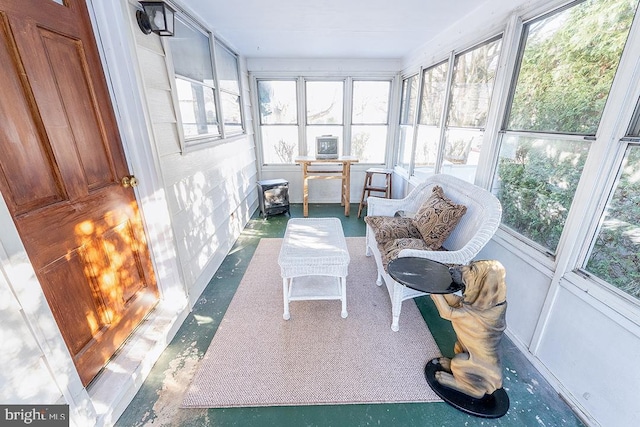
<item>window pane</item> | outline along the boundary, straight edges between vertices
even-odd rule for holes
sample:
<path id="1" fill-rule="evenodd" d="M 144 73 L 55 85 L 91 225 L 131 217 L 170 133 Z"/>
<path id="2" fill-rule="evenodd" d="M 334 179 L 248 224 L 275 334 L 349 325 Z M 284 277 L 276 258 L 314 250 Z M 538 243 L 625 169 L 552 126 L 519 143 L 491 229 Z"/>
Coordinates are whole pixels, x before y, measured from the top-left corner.
<path id="1" fill-rule="evenodd" d="M 440 128 L 432 126 L 418 125 L 418 132 L 416 144 L 415 159 L 415 168 L 431 167 L 433 171 L 437 158 L 437 149 L 440 136 Z"/>
<path id="2" fill-rule="evenodd" d="M 240 95 L 239 78 L 238 65 L 236 56 L 224 46 L 216 42 L 216 50 L 215 52 L 217 76 L 220 89 Z"/>
<path id="3" fill-rule="evenodd" d="M 422 89 L 420 118 L 419 123 L 425 125 L 436 126 L 440 126 L 441 115 L 443 111 L 447 84 L 448 62 L 424 70 L 423 91 Z"/>
<path id="4" fill-rule="evenodd" d="M 637 1 L 621 0 L 589 0 L 526 25 L 527 37 L 508 122 L 508 129 L 595 135 L 596 131 L 627 36 Z"/>
<path id="5" fill-rule="evenodd" d="M 215 105 L 214 93 L 211 87 L 205 86 L 176 77 L 176 86 L 183 129 L 185 138 L 191 138 L 209 134 L 219 134 Z"/>
<path id="6" fill-rule="evenodd" d="M 268 81 L 262 80 L 257 82 L 260 113 L 260 124 L 297 124 L 297 110 L 296 81 Z"/>
<path id="7" fill-rule="evenodd" d="M 351 145 L 351 155 L 357 157 L 360 163 L 384 163 L 385 156 L 388 126 L 384 125 L 372 125 L 368 126 L 352 126 Z"/>
<path id="8" fill-rule="evenodd" d="M 263 156 L 263 160 L 265 164 L 293 163 L 294 158 L 298 156 L 298 130 L 297 126 L 262 126 L 261 129 Z"/>
<path id="9" fill-rule="evenodd" d="M 479 129 L 449 128 L 445 137 L 445 144 L 441 172 L 453 175 L 459 178 L 472 183 L 474 182 L 482 144 L 484 135 L 484 131 Z"/>
<path id="10" fill-rule="evenodd" d="M 176 16 L 175 25 L 175 35 L 172 37 L 167 37 L 172 56 L 175 73 L 177 75 L 191 79 L 213 87 L 214 85 L 211 52 L 208 36 L 180 19 Z"/>
<path id="11" fill-rule="evenodd" d="M 504 135 L 500 151 L 497 179 L 494 183 L 494 192 L 501 201 L 503 210 L 502 223 L 553 252 L 556 248 L 587 156 L 589 145 L 583 141 L 538 138 L 513 135 Z"/>
<path id="12" fill-rule="evenodd" d="M 399 155 L 398 164 L 404 168 L 408 170 L 410 164 L 412 152 L 412 147 L 413 133 L 414 131 L 413 126 L 404 126 L 400 125 L 400 134 Z"/>
<path id="13" fill-rule="evenodd" d="M 387 124 L 388 120 L 388 110 L 390 90 L 390 82 L 386 81 L 353 81 L 353 107 L 352 124 Z"/>
<path id="14" fill-rule="evenodd" d="M 240 107 L 240 97 L 236 95 L 224 92 L 220 92 L 220 97 L 222 106 L 221 106 L 224 117 L 224 124 L 227 131 L 234 132 L 234 127 L 236 127 L 235 131 L 242 130 L 242 119 Z"/>
<path id="15" fill-rule="evenodd" d="M 501 44 L 501 39 L 497 39 L 456 57 L 451 92 L 451 101 L 448 114 L 447 126 L 460 127 L 485 128 L 499 57 Z"/>
<path id="16" fill-rule="evenodd" d="M 343 124 L 343 82 L 325 81 L 317 81 L 315 82 L 306 82 L 307 124 Z"/>
<path id="17" fill-rule="evenodd" d="M 621 175 L 612 197 L 607 206 L 600 224 L 600 229 L 596 238 L 585 268 L 589 272 L 636 298 L 640 298 L 640 147 L 634 146 L 628 149 Z"/>
<path id="18" fill-rule="evenodd" d="M 343 155 L 343 126 L 307 126 L 306 130 L 307 152 L 307 156 L 316 156 L 316 137 L 328 135 L 334 136 L 338 136 L 339 149 L 338 152 L 339 155 Z"/>
<path id="19" fill-rule="evenodd" d="M 419 83 L 417 74 L 408 78 L 403 81 L 402 92 L 400 124 L 413 125 L 416 112 L 418 83 Z"/>

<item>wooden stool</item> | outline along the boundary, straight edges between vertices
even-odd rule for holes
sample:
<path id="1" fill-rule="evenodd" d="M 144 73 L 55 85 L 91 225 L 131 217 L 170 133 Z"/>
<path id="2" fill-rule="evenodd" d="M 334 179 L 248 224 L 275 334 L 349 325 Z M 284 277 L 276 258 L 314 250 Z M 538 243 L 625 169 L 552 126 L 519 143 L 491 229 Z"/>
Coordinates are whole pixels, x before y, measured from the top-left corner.
<path id="1" fill-rule="evenodd" d="M 372 192 L 384 193 L 384 198 L 391 198 L 392 178 L 393 171 L 391 169 L 373 168 L 368 168 L 366 172 L 365 180 L 360 203 L 357 217 L 360 218 L 363 207 L 367 205 L 366 199 L 370 196 Z M 373 185 L 373 179 L 376 174 L 385 175 L 385 186 Z"/>

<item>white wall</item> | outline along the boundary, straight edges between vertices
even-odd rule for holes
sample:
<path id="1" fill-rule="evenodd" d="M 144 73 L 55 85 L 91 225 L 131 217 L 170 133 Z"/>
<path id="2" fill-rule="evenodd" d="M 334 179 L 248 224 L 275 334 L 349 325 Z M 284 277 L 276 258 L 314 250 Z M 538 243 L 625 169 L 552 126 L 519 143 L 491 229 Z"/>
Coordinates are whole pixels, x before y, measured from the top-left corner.
<path id="1" fill-rule="evenodd" d="M 195 302 L 226 255 L 242 229 L 257 206 L 255 147 L 253 140 L 248 78 L 246 67 L 242 64 L 242 83 L 247 134 L 220 142 L 209 148 L 204 148 L 184 154 L 181 150 L 176 115 L 171 93 L 171 80 L 165 58 L 165 47 L 158 36 L 146 36 L 138 30 L 134 32 L 138 61 L 146 98 L 152 135 L 158 154 L 158 167 L 161 173 L 183 278 L 186 284 L 191 304 Z"/>

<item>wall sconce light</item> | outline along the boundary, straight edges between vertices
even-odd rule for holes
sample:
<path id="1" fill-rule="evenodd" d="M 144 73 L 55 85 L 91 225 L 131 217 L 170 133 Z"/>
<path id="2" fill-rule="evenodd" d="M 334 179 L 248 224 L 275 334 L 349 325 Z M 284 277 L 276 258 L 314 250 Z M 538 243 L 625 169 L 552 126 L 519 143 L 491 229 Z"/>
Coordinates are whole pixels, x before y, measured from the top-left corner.
<path id="1" fill-rule="evenodd" d="M 174 36 L 174 20 L 175 10 L 164 2 L 162 1 L 142 1 L 139 2 L 143 9 L 135 11 L 138 24 L 144 34 L 149 34 L 153 32 L 161 36 Z"/>

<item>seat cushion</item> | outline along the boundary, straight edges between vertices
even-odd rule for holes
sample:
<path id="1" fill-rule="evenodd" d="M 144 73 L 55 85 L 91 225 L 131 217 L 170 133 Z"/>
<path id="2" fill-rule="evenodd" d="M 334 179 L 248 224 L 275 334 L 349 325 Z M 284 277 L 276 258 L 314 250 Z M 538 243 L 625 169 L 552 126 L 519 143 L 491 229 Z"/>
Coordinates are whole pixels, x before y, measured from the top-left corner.
<path id="1" fill-rule="evenodd" d="M 412 238 L 421 239 L 421 234 L 414 224 L 411 218 L 399 217 L 373 216 L 366 216 L 365 221 L 371 228 L 375 235 L 376 242 L 379 244 L 383 244 L 391 240 L 402 238 Z"/>
<path id="2" fill-rule="evenodd" d="M 422 238 L 428 247 L 433 250 L 440 248 L 467 210 L 466 206 L 456 204 L 445 196 L 443 189 L 439 186 L 434 186 L 431 195 L 421 206 L 412 220 L 414 225 L 419 231 Z"/>
<path id="3" fill-rule="evenodd" d="M 381 254 L 383 268 L 387 272 L 387 266 L 390 261 L 396 258 L 401 250 L 406 249 L 429 250 L 425 242 L 420 238 L 399 238 L 390 240 L 382 244 L 377 244 Z"/>

